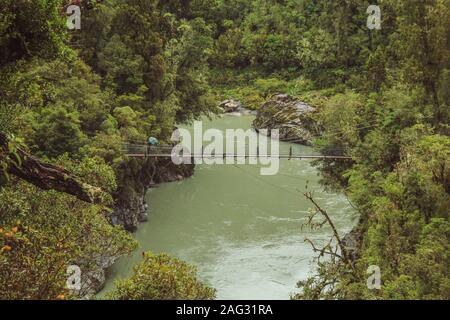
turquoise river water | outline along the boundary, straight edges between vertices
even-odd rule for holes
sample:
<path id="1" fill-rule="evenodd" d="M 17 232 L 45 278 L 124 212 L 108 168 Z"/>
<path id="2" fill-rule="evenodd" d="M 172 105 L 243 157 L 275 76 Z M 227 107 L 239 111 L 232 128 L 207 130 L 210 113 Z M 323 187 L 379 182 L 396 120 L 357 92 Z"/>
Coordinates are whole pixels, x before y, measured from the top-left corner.
<path id="1" fill-rule="evenodd" d="M 150 204 L 149 221 L 141 225 L 135 235 L 141 246 L 131 257 L 121 258 L 109 271 L 106 287 L 100 296 L 113 288 L 113 281 L 130 275 L 134 265 L 139 262 L 143 251 L 166 252 L 197 266 L 200 278 L 217 289 L 218 299 L 289 299 L 290 294 L 297 292 L 296 283 L 305 278 L 314 270 L 313 252 L 309 244 L 303 242 L 306 237 L 321 244 L 331 237 L 331 230 L 327 228 L 316 231 L 301 228 L 312 206 L 302 195 L 308 183 L 308 190 L 313 190 L 317 201 L 330 213 L 341 234 L 350 231 L 356 220 L 356 215 L 343 195 L 325 192 L 319 184 L 317 172 L 309 160 L 280 160 L 280 172 L 274 176 L 261 176 L 258 165 L 197 165 L 194 176 L 183 181 L 164 184 L 149 191 L 147 197 Z M 253 116 L 228 116 L 204 121 L 203 127 L 221 129 L 250 128 Z M 312 154 L 311 148 L 287 143 L 280 143 L 281 152 L 287 152 L 292 145 L 295 153 Z"/>

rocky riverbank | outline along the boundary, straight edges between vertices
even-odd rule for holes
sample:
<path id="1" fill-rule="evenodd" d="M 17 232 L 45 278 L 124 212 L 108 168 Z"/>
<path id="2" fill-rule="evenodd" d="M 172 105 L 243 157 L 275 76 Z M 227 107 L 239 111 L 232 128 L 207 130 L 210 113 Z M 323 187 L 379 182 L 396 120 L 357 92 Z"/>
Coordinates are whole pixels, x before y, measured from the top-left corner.
<path id="1" fill-rule="evenodd" d="M 112 217 L 112 223 L 118 225 L 123 225 L 125 229 L 132 232 L 136 231 L 139 223 L 147 221 L 149 205 L 150 204 L 146 203 L 145 196 L 148 189 L 162 183 L 182 180 L 193 175 L 194 171 L 194 165 L 183 165 L 179 166 L 172 163 L 171 159 L 149 159 L 143 160 L 131 160 L 124 164 L 124 169 L 120 171 L 124 176 L 120 178 L 122 182 L 114 196 L 115 202 L 114 213 Z"/>
<path id="2" fill-rule="evenodd" d="M 225 114 L 237 116 L 247 115 L 251 114 L 256 115 L 257 113 L 256 111 L 247 109 L 242 105 L 240 101 L 232 99 L 227 100 L 223 101 L 218 105 L 219 112 L 220 111 Z"/>

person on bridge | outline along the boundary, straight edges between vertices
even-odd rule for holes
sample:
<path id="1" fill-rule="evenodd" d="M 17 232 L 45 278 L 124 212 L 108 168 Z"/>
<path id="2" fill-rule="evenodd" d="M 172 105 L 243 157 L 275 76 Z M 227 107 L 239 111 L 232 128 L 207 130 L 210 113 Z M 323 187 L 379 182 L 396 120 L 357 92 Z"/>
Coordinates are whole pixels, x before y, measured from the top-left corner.
<path id="1" fill-rule="evenodd" d="M 153 137 L 149 137 L 148 141 L 147 142 L 148 146 L 147 147 L 147 155 L 150 154 L 151 148 L 154 147 L 158 146 L 159 144 L 159 142 L 157 138 Z"/>
<path id="2" fill-rule="evenodd" d="M 154 137 L 150 137 L 148 140 L 148 145 L 151 146 L 158 146 L 159 144 L 159 143 L 158 139 Z"/>

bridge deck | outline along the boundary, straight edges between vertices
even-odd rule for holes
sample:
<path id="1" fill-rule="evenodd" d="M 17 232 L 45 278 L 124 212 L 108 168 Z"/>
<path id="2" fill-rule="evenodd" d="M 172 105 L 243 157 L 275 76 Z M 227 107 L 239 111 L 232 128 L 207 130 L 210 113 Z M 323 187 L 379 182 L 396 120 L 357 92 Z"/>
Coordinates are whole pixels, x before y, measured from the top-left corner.
<path id="1" fill-rule="evenodd" d="M 265 158 L 294 159 L 322 159 L 351 160 L 353 157 L 341 155 L 329 155 L 311 154 L 307 155 L 303 154 L 294 154 L 292 148 L 289 153 L 267 155 L 255 154 L 221 154 L 210 155 L 196 154 L 187 154 L 186 157 L 199 159 L 236 158 L 234 159 Z M 172 152 L 173 146 L 158 146 L 136 145 L 127 144 L 123 150 L 127 157 L 144 158 L 148 157 L 163 158 L 168 158 L 172 157 Z"/>

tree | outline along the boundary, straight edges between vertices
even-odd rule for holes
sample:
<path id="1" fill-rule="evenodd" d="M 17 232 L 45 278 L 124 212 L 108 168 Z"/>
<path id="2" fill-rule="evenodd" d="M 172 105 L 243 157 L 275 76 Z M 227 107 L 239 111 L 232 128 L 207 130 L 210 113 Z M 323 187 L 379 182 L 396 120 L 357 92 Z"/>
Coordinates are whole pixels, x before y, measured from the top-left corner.
<path id="1" fill-rule="evenodd" d="M 147 88 L 145 95 L 150 102 L 155 102 L 162 98 L 162 82 L 165 72 L 164 47 L 167 40 L 167 34 L 170 30 L 170 23 L 168 17 L 164 17 L 158 9 L 158 0 L 145 0 L 141 1 L 133 0 L 126 0 L 117 7 L 116 13 L 111 23 L 114 27 L 111 31 L 112 35 L 116 34 L 128 50 L 133 53 L 134 59 L 142 59 L 143 62 L 142 69 L 144 83 Z"/>
<path id="2" fill-rule="evenodd" d="M 64 41 L 66 37 L 63 20 L 59 15 L 61 0 L 39 0 L 35 1 L 17 0 L 4 0 L 0 5 L 0 46 L 2 49 L 2 54 L 0 58 L 0 67 L 21 59 L 28 59 L 36 55 L 47 58 L 52 58 L 57 56 L 64 48 Z"/>
<path id="3" fill-rule="evenodd" d="M 145 253 L 142 262 L 134 268 L 134 274 L 130 279 L 116 282 L 116 289 L 108 297 L 115 300 L 209 300 L 215 298 L 215 290 L 210 288 L 202 283 L 197 279 L 195 268 L 175 258 L 170 258 L 167 254 L 154 255 L 150 253 Z"/>
<path id="4" fill-rule="evenodd" d="M 46 300 L 63 299 L 76 299 L 96 292 L 101 284 L 96 279 L 96 274 L 101 272 L 104 264 L 132 251 L 136 245 L 131 236 L 120 227 L 113 227 L 108 220 L 108 209 L 104 206 L 109 204 L 112 199 L 106 192 L 111 192 L 115 187 L 114 172 L 100 160 L 85 159 L 80 163 L 75 163 L 67 158 L 60 158 L 59 162 L 82 177 L 88 177 L 92 183 L 102 187 L 105 192 L 99 205 L 91 205 L 57 191 L 38 192 L 34 186 L 18 181 L 0 190 L 0 296 L 4 299 L 42 299 Z M 66 285 L 67 277 L 67 268 L 71 265 L 80 266 L 82 273 L 82 290 L 78 292 L 68 290 Z"/>
<path id="5" fill-rule="evenodd" d="M 430 102 L 434 105 L 435 125 L 448 121 L 448 105 L 448 101 L 440 101 L 439 87 L 441 88 L 442 75 L 445 69 L 449 69 L 450 63 L 450 50 L 448 44 L 448 30 L 450 26 L 450 5 L 447 1 L 441 0 L 416 1 L 410 0 L 408 1 L 396 2 L 396 8 L 398 13 L 397 20 L 398 28 L 392 42 L 396 54 L 401 61 L 402 67 L 406 81 L 415 84 L 421 84 L 425 89 Z"/>
<path id="6" fill-rule="evenodd" d="M 55 106 L 42 109 L 34 120 L 34 130 L 35 132 L 32 138 L 30 139 L 40 152 L 54 158 L 59 156 L 66 152 L 74 155 L 78 153 L 80 147 L 82 147 L 86 142 L 86 138 L 82 131 L 80 126 L 81 124 L 78 112 L 68 112 L 65 106 L 57 105 Z"/>
<path id="7" fill-rule="evenodd" d="M 29 182 L 44 190 L 57 190 L 77 197 L 81 200 L 92 203 L 97 202 L 101 196 L 102 190 L 83 182 L 68 171 L 61 167 L 45 163 L 21 149 L 16 141 L 11 141 L 7 136 L 0 132 L 0 167 L 2 171 L 0 175 L 0 182 L 4 182 L 9 180 L 9 174 L 10 174 Z"/>
<path id="8" fill-rule="evenodd" d="M 142 70 L 144 65 L 144 61 L 142 57 L 138 55 L 134 55 L 131 49 L 127 48 L 118 35 L 114 35 L 99 55 L 99 68 L 105 75 L 105 86 L 113 89 L 117 94 L 136 93 L 140 87 L 144 85 L 143 78 L 143 74 Z"/>

